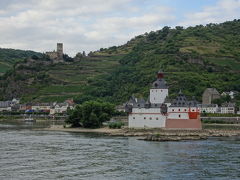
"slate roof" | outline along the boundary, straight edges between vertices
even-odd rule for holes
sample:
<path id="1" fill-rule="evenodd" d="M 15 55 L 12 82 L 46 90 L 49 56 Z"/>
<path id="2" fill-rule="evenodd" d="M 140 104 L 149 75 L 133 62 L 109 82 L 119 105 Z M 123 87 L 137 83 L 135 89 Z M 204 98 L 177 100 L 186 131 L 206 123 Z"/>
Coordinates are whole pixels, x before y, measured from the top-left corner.
<path id="1" fill-rule="evenodd" d="M 175 98 L 177 99 L 174 99 L 170 106 L 171 107 L 197 107 L 198 102 L 196 101 L 194 97 L 193 98 L 192 100 L 188 101 L 186 97 L 181 91 L 181 89 L 177 97 Z"/>
<path id="2" fill-rule="evenodd" d="M 166 81 L 162 78 L 158 78 L 157 80 L 153 82 L 152 86 L 153 88 L 162 89 L 168 89 L 168 87 Z"/>

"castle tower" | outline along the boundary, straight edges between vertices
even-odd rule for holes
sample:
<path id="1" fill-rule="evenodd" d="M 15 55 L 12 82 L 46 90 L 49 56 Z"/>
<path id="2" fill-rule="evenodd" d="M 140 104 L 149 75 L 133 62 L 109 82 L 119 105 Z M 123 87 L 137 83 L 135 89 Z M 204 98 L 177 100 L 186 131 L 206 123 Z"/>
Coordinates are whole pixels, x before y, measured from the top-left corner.
<path id="1" fill-rule="evenodd" d="M 57 43 L 57 53 L 59 58 L 62 58 L 63 56 L 63 43 Z"/>
<path id="2" fill-rule="evenodd" d="M 164 79 L 164 73 L 161 71 L 160 70 L 157 74 L 157 79 L 154 83 L 153 81 L 152 88 L 150 90 L 150 102 L 154 104 L 160 104 L 164 103 L 165 100 L 168 95 L 168 87 L 165 80 Z"/>

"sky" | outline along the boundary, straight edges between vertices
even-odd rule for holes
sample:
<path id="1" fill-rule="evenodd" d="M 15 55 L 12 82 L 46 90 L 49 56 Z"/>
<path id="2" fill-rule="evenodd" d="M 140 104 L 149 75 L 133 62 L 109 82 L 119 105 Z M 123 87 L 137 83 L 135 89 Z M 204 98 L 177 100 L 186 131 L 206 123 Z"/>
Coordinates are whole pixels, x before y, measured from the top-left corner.
<path id="1" fill-rule="evenodd" d="M 64 53 L 74 56 L 78 52 L 86 51 L 87 52 L 109 47 L 121 45 L 138 35 L 148 32 L 158 30 L 165 26 L 175 27 L 176 26 L 182 26 L 187 27 L 202 24 L 215 23 L 219 23 L 236 19 L 240 19 L 240 0 L 20 0 L 0 0 L 0 48 L 10 48 L 36 51 L 41 52 L 51 51 L 56 49 L 56 43 L 60 42 L 64 43 Z"/>

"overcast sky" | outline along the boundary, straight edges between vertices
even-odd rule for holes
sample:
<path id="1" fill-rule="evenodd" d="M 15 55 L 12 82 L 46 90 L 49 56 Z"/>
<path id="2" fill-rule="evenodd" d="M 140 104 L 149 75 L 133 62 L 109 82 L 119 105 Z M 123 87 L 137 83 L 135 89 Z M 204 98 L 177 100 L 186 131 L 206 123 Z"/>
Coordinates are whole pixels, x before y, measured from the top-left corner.
<path id="1" fill-rule="evenodd" d="M 56 42 L 64 42 L 64 52 L 74 56 L 77 52 L 88 51 L 86 52 L 97 50 L 102 47 L 107 47 L 117 45 L 122 45 L 132 38 L 143 33 L 160 29 L 165 26 L 169 26 L 174 27 L 178 25 L 186 27 L 201 24 L 206 24 L 211 22 L 217 23 L 240 18 L 240 0 L 0 0 L 0 47 L 5 48 L 12 48 L 38 51 L 43 52 L 55 49 Z"/>

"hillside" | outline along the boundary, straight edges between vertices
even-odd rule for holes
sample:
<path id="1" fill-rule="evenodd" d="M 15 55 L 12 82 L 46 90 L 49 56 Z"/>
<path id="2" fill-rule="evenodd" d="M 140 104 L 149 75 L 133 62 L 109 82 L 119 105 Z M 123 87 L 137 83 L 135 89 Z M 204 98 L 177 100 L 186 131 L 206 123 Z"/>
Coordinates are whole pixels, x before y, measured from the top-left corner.
<path id="1" fill-rule="evenodd" d="M 41 54 L 33 51 L 27 51 L 11 49 L 6 49 L 0 48 L 0 75 L 1 75 L 12 68 L 15 63 L 23 60 L 28 57 L 30 57 L 34 55 L 39 55 Z"/>
<path id="2" fill-rule="evenodd" d="M 4 76 L 1 81 L 1 89 L 3 92 L 3 99 L 14 97 L 21 97 L 25 101 L 52 101 L 56 100 L 61 101 L 67 98 L 73 97 L 77 103 L 85 100 L 98 98 L 117 103 L 125 102 L 133 93 L 137 96 L 147 97 L 150 85 L 154 81 L 156 72 L 161 68 L 166 74 L 166 79 L 170 87 L 170 96 L 174 96 L 179 89 L 189 96 L 196 96 L 199 101 L 202 93 L 206 87 L 215 87 L 220 91 L 235 90 L 240 91 L 240 19 L 220 24 L 210 24 L 203 26 L 190 27 L 186 29 L 179 27 L 172 29 L 165 27 L 159 31 L 147 33 L 134 38 L 122 46 L 103 49 L 95 52 L 91 52 L 89 56 L 84 58 L 80 61 L 66 64 L 57 64 L 39 65 L 41 60 L 31 63 L 31 66 L 26 62 L 15 67 L 14 71 Z"/>

